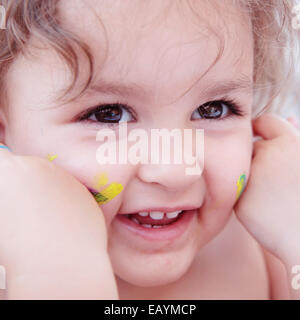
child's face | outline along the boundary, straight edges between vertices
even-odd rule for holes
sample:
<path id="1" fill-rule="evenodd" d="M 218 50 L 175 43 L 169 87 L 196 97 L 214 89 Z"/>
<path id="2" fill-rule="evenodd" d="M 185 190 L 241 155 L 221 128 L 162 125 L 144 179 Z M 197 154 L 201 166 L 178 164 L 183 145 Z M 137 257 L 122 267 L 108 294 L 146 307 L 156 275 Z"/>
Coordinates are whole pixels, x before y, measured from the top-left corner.
<path id="1" fill-rule="evenodd" d="M 83 96 L 72 102 L 62 106 L 53 102 L 55 97 L 69 84 L 70 76 L 68 69 L 52 49 L 31 49 L 35 56 L 20 57 L 13 65 L 8 76 L 9 112 L 4 116 L 6 120 L 4 141 L 17 153 L 35 155 L 46 158 L 47 154 L 58 155 L 54 162 L 67 170 L 88 187 L 93 188 L 94 177 L 105 171 L 110 182 L 122 183 L 124 189 L 117 197 L 102 206 L 108 229 L 110 258 L 117 276 L 131 283 L 143 286 L 157 285 L 176 280 L 187 270 L 200 248 L 220 232 L 227 222 L 236 199 L 236 183 L 240 175 L 244 173 L 248 176 L 252 149 L 251 111 L 252 103 L 253 51 L 250 19 L 227 1 L 225 5 L 208 1 L 195 1 L 195 10 L 199 16 L 193 15 L 186 1 L 150 1 L 84 1 L 70 1 L 61 2 L 66 25 L 71 31 L 76 33 L 91 47 L 95 62 L 94 89 L 103 79 L 114 84 L 121 83 L 125 85 L 136 84 L 144 90 L 144 94 L 136 87 L 131 93 L 107 94 L 91 89 L 87 90 Z M 135 111 L 135 119 L 125 109 L 122 117 L 128 117 L 128 132 L 135 128 L 142 128 L 149 132 L 152 128 L 205 129 L 205 154 L 204 171 L 202 175 L 185 175 L 185 165 L 113 164 L 100 166 L 96 160 L 96 152 L 101 143 L 95 139 L 98 130 L 105 128 L 105 124 L 96 121 L 97 117 L 91 116 L 89 121 L 79 121 L 79 117 L 89 108 L 116 102 L 129 105 Z M 199 208 L 182 234 L 171 240 L 146 239 L 125 227 L 117 218 L 118 213 L 134 213 L 157 207 L 173 208 L 187 206 Z M 221 105 L 214 119 L 197 118 L 197 108 L 208 101 L 234 100 L 238 103 L 244 116 L 233 115 L 226 105 Z M 215 65 L 206 73 L 220 51 L 224 40 L 224 51 Z M 79 82 L 84 83 L 87 67 L 82 67 Z M 108 41 L 105 48 L 105 39 L 102 23 L 105 27 Z M 118 133 L 118 123 L 109 127 Z M 159 235 L 160 229 L 151 230 Z"/>

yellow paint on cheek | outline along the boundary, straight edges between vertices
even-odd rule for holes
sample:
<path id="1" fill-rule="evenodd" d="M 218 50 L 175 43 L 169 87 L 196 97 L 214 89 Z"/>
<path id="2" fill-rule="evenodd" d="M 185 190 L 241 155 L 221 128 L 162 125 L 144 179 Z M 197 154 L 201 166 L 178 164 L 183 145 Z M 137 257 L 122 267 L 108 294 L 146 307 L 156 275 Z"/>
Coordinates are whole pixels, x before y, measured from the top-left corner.
<path id="1" fill-rule="evenodd" d="M 107 200 L 100 202 L 102 204 L 106 203 L 114 198 L 119 194 L 120 194 L 123 189 L 123 188 L 122 184 L 118 183 L 111 183 L 108 187 L 101 191 L 101 195 L 105 197 Z"/>
<path id="2" fill-rule="evenodd" d="M 52 161 L 57 158 L 57 155 L 52 155 L 48 154 L 47 157 L 48 160 L 51 161 Z"/>
<path id="3" fill-rule="evenodd" d="M 243 192 L 246 185 L 246 175 L 244 174 L 242 174 L 239 178 L 237 182 L 237 186 L 236 199 L 240 199 L 239 198 Z"/>
<path id="4" fill-rule="evenodd" d="M 106 172 L 102 173 L 96 176 L 95 179 L 94 185 L 96 190 L 100 189 L 101 187 L 106 185 L 108 182 L 108 177 L 106 173 L 104 173 Z"/>
<path id="5" fill-rule="evenodd" d="M 123 188 L 122 184 L 118 183 L 112 183 L 107 187 L 105 189 L 101 190 L 100 189 L 107 184 L 108 184 L 108 177 L 106 173 L 101 173 L 95 177 L 94 182 L 95 189 L 100 192 L 94 194 L 94 197 L 98 204 L 103 204 L 108 202 L 114 198 L 119 194 L 120 194 L 123 189 Z"/>

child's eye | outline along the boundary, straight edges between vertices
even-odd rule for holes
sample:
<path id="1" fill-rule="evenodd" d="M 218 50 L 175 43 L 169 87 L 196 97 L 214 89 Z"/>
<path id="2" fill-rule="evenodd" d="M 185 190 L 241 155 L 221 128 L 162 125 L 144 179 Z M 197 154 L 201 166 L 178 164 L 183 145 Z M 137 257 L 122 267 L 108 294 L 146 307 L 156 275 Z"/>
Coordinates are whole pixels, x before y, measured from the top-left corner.
<path id="1" fill-rule="evenodd" d="M 87 121 L 105 123 L 112 124 L 116 123 L 129 122 L 137 119 L 135 117 L 135 112 L 126 104 L 115 103 L 109 104 L 101 105 L 97 107 L 87 110 L 84 114 L 80 116 L 79 121 Z M 192 120 L 201 119 L 208 119 L 210 120 L 228 118 L 230 113 L 239 116 L 243 116 L 244 114 L 240 107 L 233 101 L 219 100 L 221 101 L 212 101 L 204 104 L 199 107 L 193 112 L 192 116 Z"/>
<path id="2" fill-rule="evenodd" d="M 238 116 L 243 116 L 243 113 L 240 108 L 235 102 L 231 101 L 219 100 L 221 101 L 212 101 L 204 104 L 199 107 L 193 112 L 192 116 L 192 120 L 199 119 L 220 119 L 228 117 L 228 114 L 234 114 Z"/>
<path id="3" fill-rule="evenodd" d="M 114 103 L 116 104 L 108 104 L 100 106 L 97 107 L 87 111 L 87 112 L 80 117 L 79 121 L 83 121 L 86 120 L 95 122 L 110 123 L 117 123 L 128 122 L 134 120 L 134 116 L 132 115 L 132 111 L 129 111 L 129 107 L 126 105 L 118 103 Z"/>

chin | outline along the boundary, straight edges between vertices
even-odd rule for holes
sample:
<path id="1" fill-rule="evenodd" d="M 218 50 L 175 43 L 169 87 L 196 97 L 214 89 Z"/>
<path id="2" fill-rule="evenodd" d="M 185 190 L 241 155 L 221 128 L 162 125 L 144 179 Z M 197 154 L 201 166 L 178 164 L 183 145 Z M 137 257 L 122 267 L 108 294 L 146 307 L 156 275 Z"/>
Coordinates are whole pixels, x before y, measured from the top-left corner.
<path id="1" fill-rule="evenodd" d="M 114 259 L 114 255 L 110 255 L 113 268 L 114 271 L 117 276 L 124 281 L 132 285 L 140 287 L 150 287 L 161 286 L 173 283 L 179 280 L 189 269 L 195 257 L 195 253 L 191 254 L 193 252 L 185 252 L 185 254 L 176 253 L 170 254 L 170 253 L 162 255 L 160 254 L 154 255 L 156 254 L 131 258 L 128 256 L 121 260 L 119 255 L 118 260 Z"/>

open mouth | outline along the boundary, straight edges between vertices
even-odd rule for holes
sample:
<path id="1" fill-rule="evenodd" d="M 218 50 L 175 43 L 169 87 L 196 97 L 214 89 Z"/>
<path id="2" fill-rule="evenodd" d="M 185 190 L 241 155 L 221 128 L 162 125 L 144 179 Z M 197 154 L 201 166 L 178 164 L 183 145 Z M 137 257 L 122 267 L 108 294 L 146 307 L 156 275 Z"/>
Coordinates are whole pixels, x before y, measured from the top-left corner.
<path id="1" fill-rule="evenodd" d="M 148 211 L 126 214 L 118 214 L 115 220 L 116 224 L 115 224 L 119 231 L 123 234 L 125 233 L 134 237 L 136 236 L 144 238 L 146 240 L 156 241 L 167 240 L 175 240 L 188 231 L 193 221 L 196 223 L 196 218 L 198 209 L 194 209 L 188 210 L 179 210 L 170 212 L 154 211 L 146 212 Z"/>
<path id="2" fill-rule="evenodd" d="M 175 211 L 166 213 L 158 211 L 148 212 L 141 212 L 133 214 L 130 214 L 124 215 L 134 223 L 144 228 L 155 228 L 153 229 L 165 228 L 169 226 L 177 221 L 182 218 L 183 215 L 185 211 L 183 210 L 177 210 L 179 211 Z"/>

